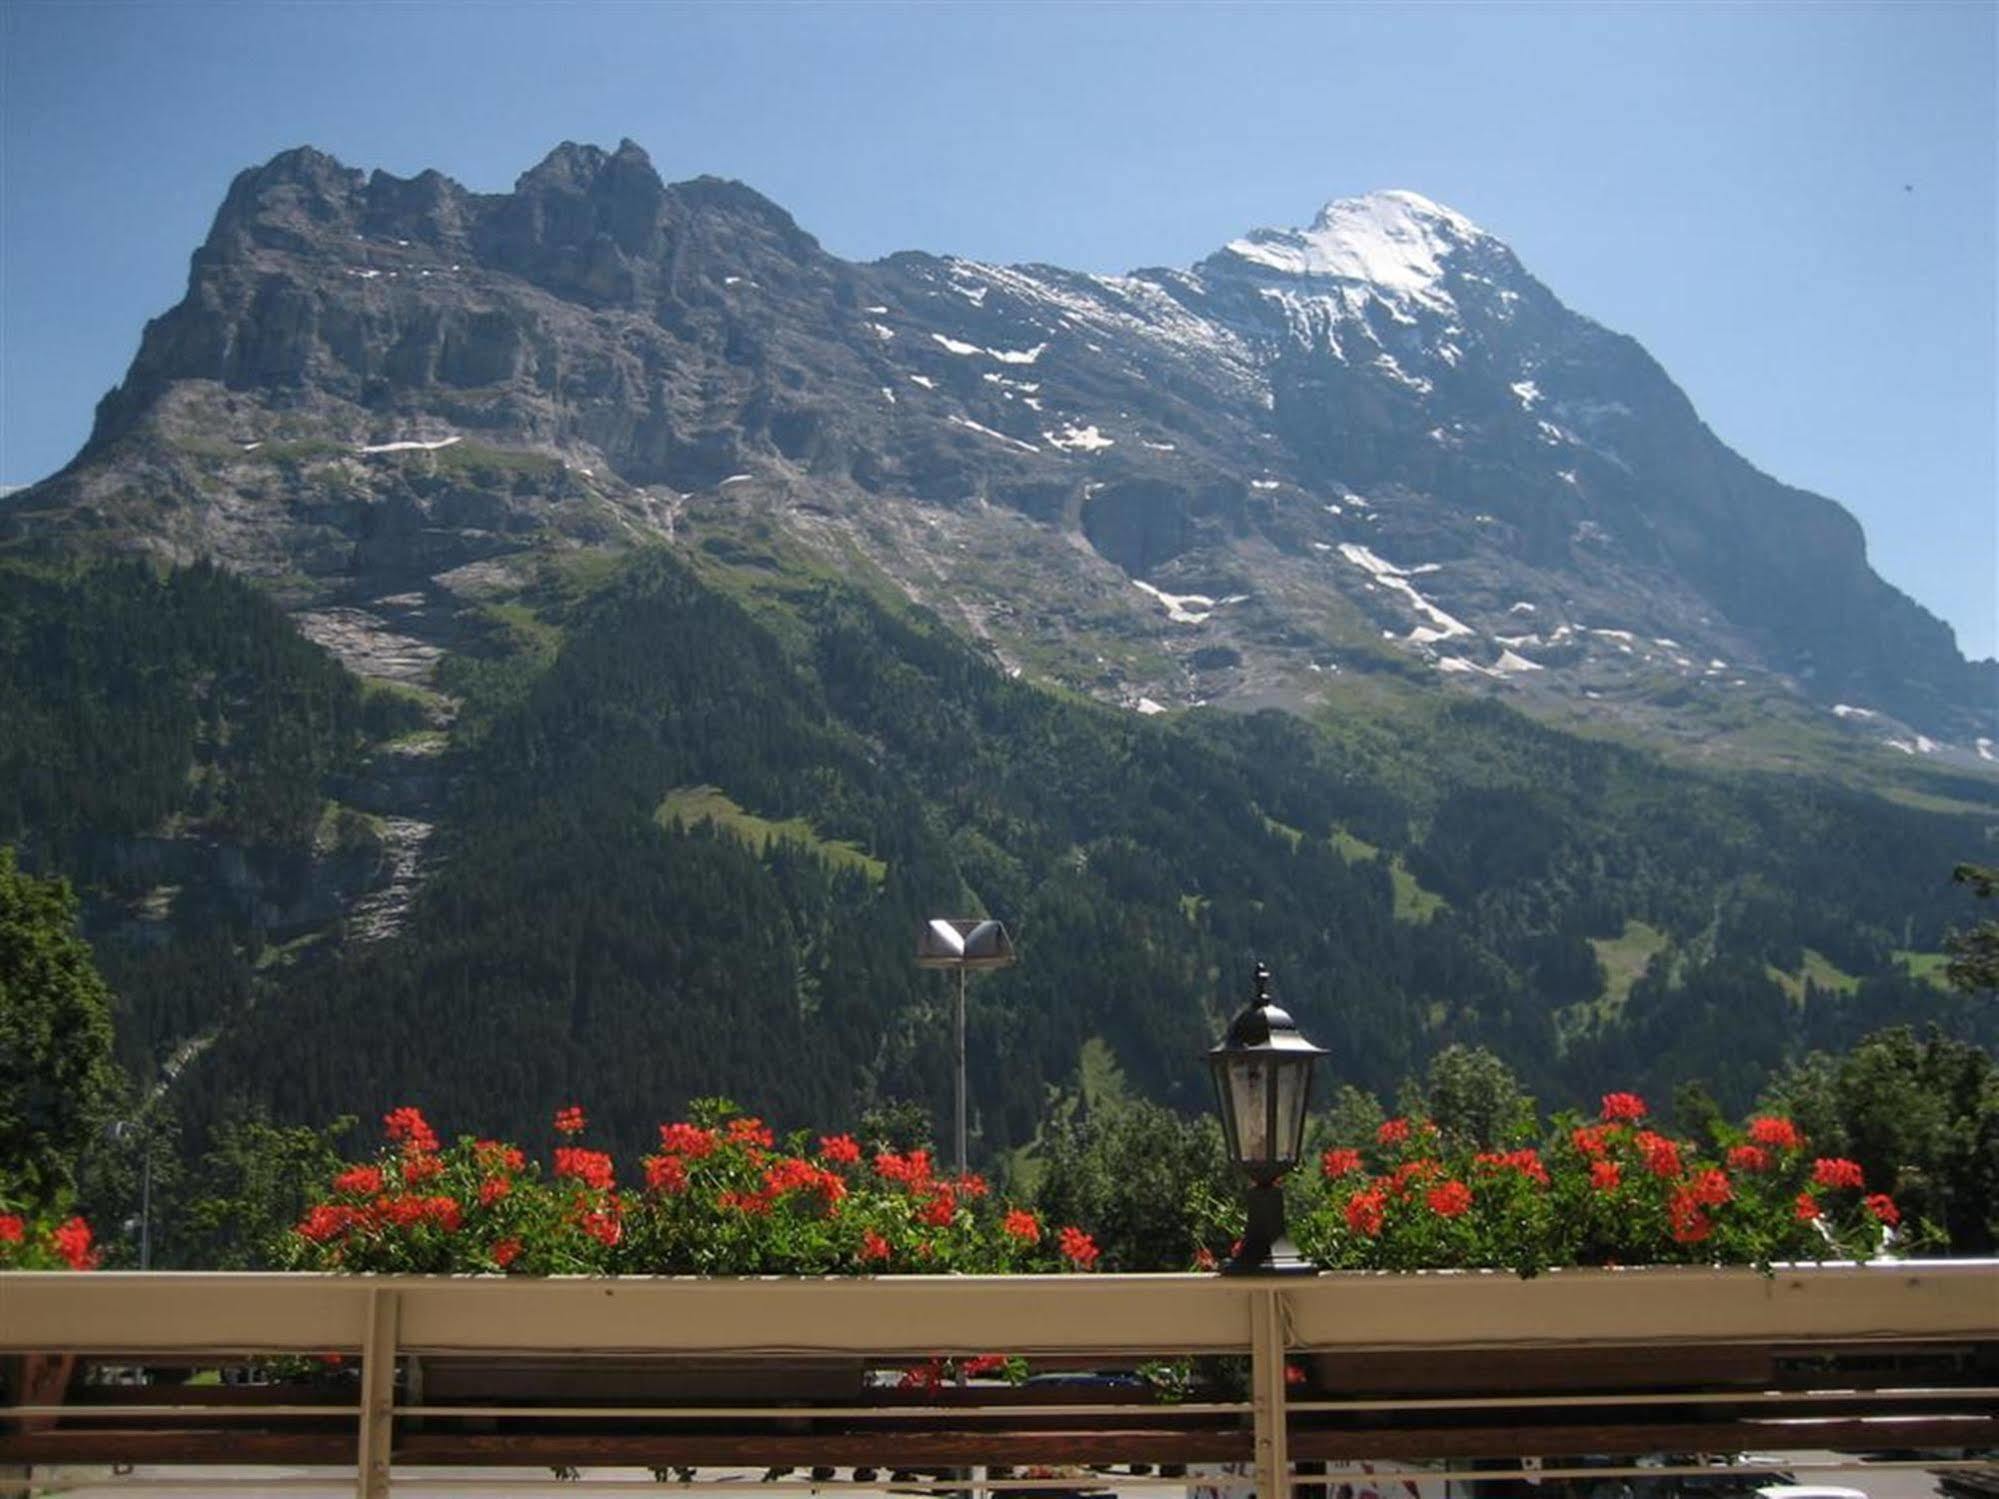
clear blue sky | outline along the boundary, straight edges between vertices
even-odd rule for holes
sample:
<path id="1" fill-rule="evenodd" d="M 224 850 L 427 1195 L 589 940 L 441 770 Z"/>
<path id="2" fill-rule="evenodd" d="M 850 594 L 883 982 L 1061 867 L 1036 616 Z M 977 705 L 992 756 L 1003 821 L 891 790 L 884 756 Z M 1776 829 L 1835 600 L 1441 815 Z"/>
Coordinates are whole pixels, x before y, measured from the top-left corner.
<path id="1" fill-rule="evenodd" d="M 737 176 L 778 201 L 837 254 L 866 258 L 909 247 L 1108 271 L 1190 262 L 1250 226 L 1306 223 L 1324 199 L 1384 187 L 1413 187 L 1498 232 L 1567 303 L 1645 343 L 1726 441 L 1778 478 L 1840 499 L 1863 520 L 1877 569 L 1955 626 L 1971 654 L 1999 651 L 1999 476 L 1995 468 L 1999 8 L 1991 4 L 1115 5 L 985 4 L 668 5 L 36 3 L 0 5 L 0 481 L 25 482 L 66 462 L 86 434 L 92 404 L 124 371 L 144 320 L 178 300 L 193 249 L 234 172 L 299 142 L 405 175 L 433 165 L 478 190 L 501 190 L 559 140 L 640 141 L 665 176 Z"/>

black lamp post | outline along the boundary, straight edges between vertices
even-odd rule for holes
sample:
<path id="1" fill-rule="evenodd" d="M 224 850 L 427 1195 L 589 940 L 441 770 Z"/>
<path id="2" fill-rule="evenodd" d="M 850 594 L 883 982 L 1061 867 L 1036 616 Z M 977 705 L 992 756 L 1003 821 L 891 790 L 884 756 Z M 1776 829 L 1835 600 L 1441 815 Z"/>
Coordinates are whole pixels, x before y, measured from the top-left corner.
<path id="1" fill-rule="evenodd" d="M 1281 1178 L 1296 1165 L 1301 1152 L 1314 1063 L 1324 1052 L 1301 1035 L 1291 1017 L 1269 999 L 1270 970 L 1259 962 L 1254 971 L 1255 997 L 1233 1020 L 1223 1041 L 1207 1053 L 1229 1155 L 1249 1178 L 1247 1226 L 1238 1251 L 1222 1269 L 1223 1274 L 1310 1274 L 1315 1269 L 1299 1255 L 1286 1230 Z"/>

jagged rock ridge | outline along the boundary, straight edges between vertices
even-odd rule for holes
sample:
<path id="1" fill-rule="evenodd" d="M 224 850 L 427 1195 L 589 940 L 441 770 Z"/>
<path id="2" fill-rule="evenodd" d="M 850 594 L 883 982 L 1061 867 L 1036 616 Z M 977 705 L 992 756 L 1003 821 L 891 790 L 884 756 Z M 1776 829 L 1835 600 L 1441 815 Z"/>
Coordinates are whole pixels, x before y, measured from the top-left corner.
<path id="1" fill-rule="evenodd" d="M 342 621 L 356 664 L 450 648 L 458 604 L 504 585 L 509 561 L 546 547 L 707 540 L 762 524 L 834 559 L 862 557 L 1020 662 L 1143 710 L 1193 701 L 1305 702 L 1327 674 L 1389 670 L 1678 727 L 1746 701 L 1808 705 L 1811 716 L 1914 753 L 1991 759 L 1999 665 L 1963 661 L 1947 628 L 1871 572 L 1858 526 L 1840 506 L 1765 477 L 1721 443 L 1639 345 L 1568 310 L 1498 240 L 1452 211 L 1406 191 L 1331 202 L 1308 229 L 1252 231 L 1193 267 L 1110 277 L 903 253 L 874 264 L 843 263 L 751 189 L 710 178 L 666 185 L 631 141 L 612 152 L 565 143 L 503 195 L 474 194 L 432 170 L 407 181 L 297 149 L 237 178 L 192 266 L 187 298 L 153 324 L 73 465 L 0 508 L 0 526 L 19 543 L 102 544 L 217 557 L 272 581 L 298 609 Z"/>

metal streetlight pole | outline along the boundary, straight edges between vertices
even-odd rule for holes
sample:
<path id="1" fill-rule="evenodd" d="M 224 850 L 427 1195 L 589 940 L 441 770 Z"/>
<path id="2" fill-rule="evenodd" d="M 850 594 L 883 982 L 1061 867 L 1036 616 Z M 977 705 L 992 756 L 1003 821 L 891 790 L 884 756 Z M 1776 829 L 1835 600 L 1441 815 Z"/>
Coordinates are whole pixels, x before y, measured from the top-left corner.
<path id="1" fill-rule="evenodd" d="M 119 1120 L 110 1125 L 110 1136 L 114 1142 L 122 1143 L 136 1137 L 141 1155 L 141 1178 L 142 1196 L 139 1223 L 140 1236 L 139 1255 L 139 1269 L 150 1269 L 150 1208 L 152 1168 L 151 1131 L 142 1117 L 138 1120 Z"/>
<path id="2" fill-rule="evenodd" d="M 967 970 L 960 965 L 957 969 L 957 996 L 955 1022 L 955 1149 L 956 1169 L 959 1176 L 965 1176 L 968 1166 L 967 1089 L 967 1005 L 966 996 Z"/>
<path id="3" fill-rule="evenodd" d="M 991 919 L 937 919 L 927 922 L 918 934 L 917 961 L 919 967 L 954 969 L 958 977 L 955 1020 L 955 1124 L 954 1137 L 957 1174 L 964 1175 L 968 1168 L 966 1059 L 967 1055 L 967 1019 L 966 988 L 968 971 L 1005 967 L 1016 961 L 1013 946 L 1002 924 Z"/>

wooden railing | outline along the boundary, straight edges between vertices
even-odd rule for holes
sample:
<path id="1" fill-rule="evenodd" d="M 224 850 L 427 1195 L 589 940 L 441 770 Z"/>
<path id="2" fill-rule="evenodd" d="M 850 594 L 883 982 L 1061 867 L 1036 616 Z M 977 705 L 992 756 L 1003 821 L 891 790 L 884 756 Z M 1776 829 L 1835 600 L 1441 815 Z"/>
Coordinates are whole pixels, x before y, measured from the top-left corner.
<path id="1" fill-rule="evenodd" d="M 619 1464 L 671 1471 L 742 1465 L 871 1467 L 916 1487 L 973 1466 L 1234 1464 L 1260 1495 L 1341 1478 L 1301 1470 L 1319 1461 L 1386 1460 L 1377 1475 L 1492 1477 L 1489 1461 L 1539 1459 L 1543 1478 L 1632 1474 L 1637 1455 L 1802 1451 L 1927 1453 L 1932 1468 L 1999 1445 L 1999 1262 L 1935 1261 L 1744 1270 L 1559 1271 L 1529 1281 L 1496 1272 L 1241 1279 L 1194 1275 L 793 1279 L 522 1279 L 170 1273 L 0 1275 L 0 1351 L 13 1371 L 0 1421 L 0 1463 L 349 1463 L 361 1499 L 438 1485 L 416 1466 Z M 1012 1353 L 1077 1380 L 907 1390 L 864 1374 L 936 1356 Z M 339 1368 L 302 1382 L 245 1386 L 177 1383 L 173 1372 L 332 1355 Z M 1176 1399 L 1126 1375 L 1143 1360 L 1233 1360 Z M 986 1476 L 980 1486 L 1050 1488 L 1102 1479 Z M 149 1371 L 142 1384 L 107 1383 L 111 1369 Z"/>

